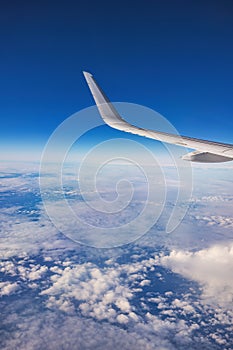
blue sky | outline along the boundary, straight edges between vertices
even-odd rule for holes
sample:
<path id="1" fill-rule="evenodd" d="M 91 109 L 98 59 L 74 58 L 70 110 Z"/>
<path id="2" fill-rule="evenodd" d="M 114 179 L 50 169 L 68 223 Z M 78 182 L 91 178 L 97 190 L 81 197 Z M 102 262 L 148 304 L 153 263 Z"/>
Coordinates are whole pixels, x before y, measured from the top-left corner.
<path id="1" fill-rule="evenodd" d="M 111 100 L 137 103 L 154 109 L 163 115 L 184 135 L 216 140 L 232 143 L 233 79 L 233 48 L 232 44 L 233 32 L 233 3 L 229 0 L 218 1 L 158 0 L 153 2 L 133 1 L 120 1 L 113 3 L 102 1 L 95 2 L 59 1 L 42 1 L 38 2 L 24 1 L 13 1 L 2 4 L 0 13 L 1 51 L 0 82 L 1 102 L 0 106 L 1 122 L 1 144 L 4 152 L 12 148 L 21 152 L 25 149 L 35 150 L 41 148 L 55 128 L 67 117 L 83 108 L 90 106 L 93 102 L 81 72 L 85 70 L 92 72 Z"/>

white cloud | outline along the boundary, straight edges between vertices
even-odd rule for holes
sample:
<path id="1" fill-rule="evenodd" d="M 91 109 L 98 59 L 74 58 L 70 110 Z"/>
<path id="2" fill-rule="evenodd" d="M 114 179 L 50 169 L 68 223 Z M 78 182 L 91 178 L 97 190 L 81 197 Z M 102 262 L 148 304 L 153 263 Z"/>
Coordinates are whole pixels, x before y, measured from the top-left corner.
<path id="1" fill-rule="evenodd" d="M 202 196 L 199 198 L 192 198 L 192 200 L 190 201 L 197 202 L 218 202 L 216 203 L 220 202 L 223 202 L 228 201 L 228 198 L 226 198 L 221 195 L 211 195 L 209 196 Z"/>
<path id="2" fill-rule="evenodd" d="M 189 293 L 174 297 L 174 293 L 168 290 L 157 297 L 147 297 L 145 293 L 139 300 L 142 307 L 138 307 L 134 302 L 135 296 L 141 281 L 148 280 L 147 272 L 152 272 L 151 268 L 156 266 L 165 256 L 161 256 L 160 260 L 156 257 L 146 259 L 132 263 L 120 264 L 113 261 L 100 267 L 93 263 L 84 263 L 78 265 L 67 258 L 65 266 L 60 258 L 49 270 L 54 274 L 50 277 L 46 275 L 47 269 L 30 259 L 21 260 L 18 268 L 19 278 L 23 279 L 28 286 L 36 291 L 36 287 L 44 288 L 42 294 L 48 309 L 52 309 L 54 313 L 61 313 L 67 320 L 71 318 L 85 322 L 89 319 L 90 323 L 98 328 L 98 321 L 104 327 L 112 325 L 113 342 L 116 338 L 120 327 L 127 327 L 127 331 L 121 335 L 125 338 L 125 345 L 122 345 L 122 349 L 127 349 L 127 341 L 136 335 L 139 342 L 134 348 L 141 349 L 140 344 L 144 344 L 145 348 L 153 349 L 152 343 L 155 349 L 184 349 L 188 347 L 192 349 L 191 345 L 195 339 L 194 332 L 200 332 L 199 327 L 209 328 L 205 343 L 211 338 L 215 343 L 228 342 L 227 338 L 218 331 L 211 332 L 211 326 L 231 325 L 231 315 L 223 312 L 221 307 L 215 308 L 214 312 L 208 307 L 201 304 L 199 300 L 193 301 Z M 29 279 L 30 274 L 40 270 L 37 277 L 43 279 L 43 283 L 36 279 L 36 284 Z M 102 344 L 99 338 L 95 338 L 89 348 L 94 348 L 98 341 Z M 160 278 L 154 271 L 153 282 Z M 206 320 L 205 324 L 199 325 L 202 316 Z M 158 313 L 157 317 L 153 313 L 154 306 Z M 61 345 L 63 340 L 59 339 L 57 344 Z M 47 325 L 50 329 L 53 333 L 53 326 Z M 188 319 L 181 320 L 184 315 Z M 90 318 L 94 321 L 97 323 L 91 323 Z M 153 306 L 147 302 L 154 302 Z M 11 266 L 10 271 L 15 269 Z M 37 338 L 33 340 L 38 342 Z"/>
<path id="3" fill-rule="evenodd" d="M 65 349 L 63 350 L 76 349 L 89 350 L 93 349 L 138 350 L 175 350 L 176 348 L 169 339 L 169 333 L 170 325 L 158 320 L 158 322 L 160 332 L 151 332 L 152 328 L 152 324 L 139 325 L 135 328 L 129 329 L 123 329 L 115 325 L 109 324 L 102 322 L 100 323 L 90 319 L 81 318 L 73 315 L 65 315 L 61 313 L 47 311 L 38 313 L 29 307 L 30 313 L 25 318 L 21 315 L 12 313 L 8 315 L 3 321 L 8 326 L 3 329 L 1 340 L 4 341 L 4 349 L 40 349 L 45 347 L 49 350 Z M 120 314 L 118 323 L 123 326 L 127 324 L 127 316 Z M 181 338 L 179 344 L 179 349 L 185 349 Z M 18 325 L 13 333 L 12 330 L 14 324 Z M 8 331 L 11 324 L 11 332 Z M 26 304 L 30 305 L 30 301 Z"/>
<path id="4" fill-rule="evenodd" d="M 143 287 L 146 286 L 150 285 L 151 281 L 147 279 L 143 280 L 142 280 L 139 285 Z"/>
<path id="5" fill-rule="evenodd" d="M 43 266 L 37 265 L 38 266 L 34 266 L 30 269 L 32 270 L 28 273 L 28 276 L 27 276 L 29 280 L 34 280 L 32 281 L 40 279 L 47 271 L 48 270 L 47 266 Z"/>
<path id="6" fill-rule="evenodd" d="M 61 262 L 59 266 L 53 266 L 49 269 L 53 274 L 50 279 L 51 285 L 42 291 L 40 295 L 47 295 L 49 299 L 47 305 L 51 309 L 54 303 L 54 307 L 59 307 L 58 299 L 60 299 L 62 303 L 66 300 L 75 300 L 79 302 L 78 306 L 80 311 L 84 316 L 91 317 L 100 320 L 107 320 L 110 322 L 116 322 L 118 314 L 125 314 L 131 322 L 136 321 L 140 318 L 134 311 L 134 306 L 132 306 L 131 300 L 136 292 L 142 291 L 142 287 L 150 285 L 150 280 L 145 278 L 146 272 L 150 270 L 156 263 L 156 258 L 150 258 L 142 261 L 129 264 L 118 264 L 113 260 L 106 259 L 107 264 L 101 268 L 90 262 L 79 265 L 73 264 L 67 261 L 65 265 Z"/>
<path id="7" fill-rule="evenodd" d="M 33 293 L 40 293 L 36 290 L 42 290 L 43 299 L 37 294 L 37 302 L 46 301 L 46 306 L 54 312 L 35 312 L 35 317 L 26 317 L 22 324 L 22 318 L 15 314 L 16 323 L 22 327 L 20 332 L 8 336 L 9 343 L 7 348 L 33 348 L 40 349 L 44 338 L 48 349 L 57 349 L 58 343 L 60 348 L 68 349 L 77 347 L 83 349 L 99 348 L 132 349 L 192 349 L 193 332 L 198 331 L 199 327 L 204 327 L 208 338 L 221 346 L 228 344 L 228 338 L 221 335 L 220 325 L 232 327 L 232 313 L 230 309 L 232 294 L 232 246 L 217 246 L 195 252 L 177 249 L 166 256 L 147 258 L 148 250 L 133 248 L 132 263 L 117 263 L 117 257 L 129 248 L 113 251 L 92 252 L 90 260 L 96 255 L 106 256 L 105 264 L 84 263 L 78 264 L 68 259 L 51 259 L 71 248 L 75 247 L 73 243 L 59 238 L 55 229 L 43 212 L 38 222 L 31 221 L 21 215 L 13 215 L 19 207 L 13 207 L 3 210 L 1 217 L 3 225 L 3 238 L 0 248 L 1 254 L 6 258 L 14 256 L 23 257 L 20 261 L 3 261 L 0 265 L 0 271 L 7 276 L 19 278 L 20 282 L 6 282 L 0 285 L 5 296 L 9 295 L 19 290 L 22 280 L 24 287 L 33 288 Z M 156 281 L 166 283 L 166 273 L 158 273 L 157 267 L 158 263 L 202 285 L 202 301 L 197 297 L 194 301 L 187 291 L 180 295 L 175 295 L 177 290 L 145 295 L 141 299 L 136 293 L 146 289 L 156 288 Z M 200 224 L 207 229 L 217 227 L 223 228 L 219 233 L 226 232 L 225 227 L 232 227 L 228 216 L 219 215 L 211 215 L 207 213 L 205 204 L 205 210 L 198 214 L 200 219 L 205 218 Z M 229 201 L 216 195 L 203 198 L 203 202 L 212 205 Z M 41 252 L 45 259 L 42 265 L 35 261 L 24 263 L 29 255 L 38 254 L 41 260 Z M 23 190 L 24 179 L 12 181 L 12 189 Z M 182 226 L 179 238 L 182 245 L 188 231 Z M 191 216 L 186 219 L 187 227 L 193 225 Z M 147 235 L 147 246 L 152 247 L 152 238 Z M 11 189 L 11 182 L 7 180 L 5 189 Z M 158 236 L 157 231 L 154 245 L 158 245 Z M 162 242 L 167 239 L 161 230 Z M 195 237 L 194 233 L 190 243 L 192 247 Z M 174 233 L 170 241 L 178 239 Z M 63 319 L 59 325 L 55 319 Z M 29 303 L 33 304 L 34 299 L 30 299 Z M 135 303 L 135 297 L 140 298 Z M 58 253 L 52 253 L 58 249 Z M 210 302 L 215 303 L 211 307 Z M 157 316 L 153 314 L 155 309 Z"/>
<path id="8" fill-rule="evenodd" d="M 1 296 L 8 295 L 12 294 L 19 289 L 19 285 L 15 282 L 14 283 L 6 282 L 0 282 L 0 294 Z"/>
<path id="9" fill-rule="evenodd" d="M 127 299 L 121 298 L 121 299 L 119 298 L 115 303 L 118 308 L 123 312 L 128 313 L 131 311 L 131 307 L 130 304 Z"/>
<path id="10" fill-rule="evenodd" d="M 233 280 L 232 276 L 233 266 L 233 247 L 232 243 L 227 245 L 215 245 L 209 248 L 195 252 L 174 250 L 168 255 L 161 256 L 160 261 L 161 265 L 165 266 L 173 270 L 173 271 L 198 282 L 203 286 L 203 298 L 208 302 L 220 303 L 222 305 L 231 305 L 233 298 Z"/>
<path id="11" fill-rule="evenodd" d="M 8 209 L 2 209 L 0 216 L 1 224 L 2 238 L 1 236 L 0 251 L 1 257 L 6 259 L 15 256 L 23 258 L 29 255 L 35 255 L 41 251 L 50 251 L 50 252 L 61 249 L 68 249 L 74 247 L 74 243 L 66 238 L 61 237 L 56 229 L 47 217 L 42 215 L 39 221 L 32 221 L 26 217 L 19 215 L 11 215 L 9 219 Z"/>
<path id="12" fill-rule="evenodd" d="M 130 300 L 133 295 L 128 286 L 124 281 L 121 275 L 122 273 L 121 267 L 116 268 L 108 267 L 101 269 L 91 263 L 84 263 L 86 264 L 65 267 L 62 271 L 54 267 L 50 270 L 56 274 L 51 277 L 52 286 L 42 291 L 41 294 L 56 297 L 56 299 L 50 297 L 47 306 L 52 307 L 53 303 L 58 307 L 58 300 L 62 300 L 63 304 L 66 300 L 70 300 L 73 298 L 81 303 L 80 306 L 81 313 L 86 316 L 90 316 L 99 320 L 107 319 L 111 322 L 115 322 L 117 314 L 115 308 L 126 314 L 131 312 L 132 308 L 130 304 Z"/>
<path id="13" fill-rule="evenodd" d="M 117 322 L 121 323 L 122 324 L 127 324 L 128 322 L 128 317 L 127 316 L 123 314 L 119 314 L 117 317 Z"/>
<path id="14" fill-rule="evenodd" d="M 176 308 L 178 308 L 182 310 L 184 314 L 191 314 L 189 313 L 194 314 L 195 312 L 195 310 L 192 305 L 191 305 L 186 301 L 178 299 L 176 299 L 172 302 L 172 306 Z"/>
<path id="15" fill-rule="evenodd" d="M 0 272 L 5 273 L 3 274 L 8 274 L 12 276 L 16 275 L 16 268 L 12 261 L 4 260 L 5 261 L 0 261 Z"/>
<path id="16" fill-rule="evenodd" d="M 233 219 L 232 217 L 216 215 L 206 216 L 201 216 L 199 215 L 194 217 L 198 220 L 202 220 L 203 221 L 209 226 L 217 225 L 221 227 L 228 228 L 232 228 L 233 226 Z"/>

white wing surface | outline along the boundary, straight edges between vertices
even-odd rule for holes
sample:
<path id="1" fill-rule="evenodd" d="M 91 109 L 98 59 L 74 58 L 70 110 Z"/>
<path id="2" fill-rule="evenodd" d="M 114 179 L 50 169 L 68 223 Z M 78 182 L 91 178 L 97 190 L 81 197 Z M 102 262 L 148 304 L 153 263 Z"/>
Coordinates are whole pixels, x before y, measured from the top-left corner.
<path id="1" fill-rule="evenodd" d="M 229 144 L 221 143 L 176 135 L 157 131 L 139 128 L 126 122 L 118 113 L 102 90 L 98 85 L 92 75 L 87 72 L 83 72 L 85 78 L 92 94 L 100 114 L 106 124 L 113 128 L 126 132 L 138 135 L 168 143 L 186 147 L 196 150 L 193 152 L 189 153 L 182 157 L 185 160 L 197 162 L 205 162 L 209 163 L 224 162 L 233 160 L 233 145 Z"/>

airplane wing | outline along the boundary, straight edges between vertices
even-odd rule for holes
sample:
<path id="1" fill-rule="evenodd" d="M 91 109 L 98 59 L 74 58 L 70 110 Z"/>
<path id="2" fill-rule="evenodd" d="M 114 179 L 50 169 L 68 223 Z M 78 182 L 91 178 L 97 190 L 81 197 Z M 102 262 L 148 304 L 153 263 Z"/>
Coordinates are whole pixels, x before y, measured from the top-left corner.
<path id="1" fill-rule="evenodd" d="M 111 127 L 122 131 L 138 135 L 168 143 L 186 147 L 188 148 L 196 150 L 181 157 L 185 160 L 197 162 L 202 162 L 211 163 L 231 161 L 233 160 L 233 144 L 228 144 L 209 141 L 162 132 L 140 128 L 130 124 L 121 117 L 97 83 L 91 74 L 87 72 L 83 72 L 85 78 L 100 114 L 105 123 Z"/>

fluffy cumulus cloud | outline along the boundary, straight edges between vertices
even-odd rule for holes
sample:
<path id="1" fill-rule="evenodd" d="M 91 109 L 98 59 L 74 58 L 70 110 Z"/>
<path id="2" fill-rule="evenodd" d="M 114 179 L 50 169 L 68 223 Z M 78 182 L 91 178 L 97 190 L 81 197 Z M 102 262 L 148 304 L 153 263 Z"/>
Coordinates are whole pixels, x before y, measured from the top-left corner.
<path id="1" fill-rule="evenodd" d="M 0 296 L 2 296 L 7 295 L 7 296 L 14 293 L 19 289 L 19 285 L 15 282 L 14 283 L 4 282 L 0 282 Z"/>
<path id="2" fill-rule="evenodd" d="M 203 288 L 203 293 L 202 295 L 205 300 L 209 302 L 211 301 L 222 305 L 226 304 L 228 306 L 232 304 L 233 296 L 233 280 L 232 276 L 233 266 L 233 243 L 228 244 L 214 245 L 212 247 L 195 252 L 185 251 L 179 251 L 175 250 L 171 251 L 169 255 L 165 255 L 161 256 L 160 261 L 161 264 L 190 279 L 195 280 L 201 284 Z"/>
<path id="3" fill-rule="evenodd" d="M 30 267 L 26 267 L 22 265 L 19 265 L 18 268 L 19 273 L 21 278 L 24 280 L 33 281 L 41 279 L 43 275 L 47 272 L 48 268 L 46 265 L 42 266 L 38 264 L 34 265 L 35 264 L 30 264 Z"/>
<path id="4" fill-rule="evenodd" d="M 228 228 L 232 228 L 233 226 L 233 219 L 232 217 L 216 215 L 206 216 L 200 216 L 198 215 L 194 217 L 198 220 L 199 220 L 203 221 L 209 226 L 217 225 L 221 227 Z"/>
<path id="5" fill-rule="evenodd" d="M 101 268 L 92 263 L 85 263 L 81 265 L 68 266 L 63 269 L 53 267 L 49 270 L 53 272 L 51 279 L 52 284 L 49 288 L 42 290 L 41 295 L 48 295 L 47 305 L 49 308 L 58 307 L 63 310 L 65 304 L 68 311 L 73 311 L 76 304 L 78 308 L 83 316 L 87 316 L 99 320 L 107 320 L 110 322 L 128 323 L 128 321 L 137 319 L 134 308 L 129 301 L 133 298 L 134 288 L 130 288 L 134 281 L 144 279 L 141 275 L 141 267 L 138 263 L 133 266 L 123 265 L 106 266 Z M 71 300 L 77 301 L 79 303 L 69 304 Z"/>
<path id="6" fill-rule="evenodd" d="M 203 347 L 213 347 L 217 344 L 227 344 L 227 334 L 223 334 L 219 331 L 214 331 L 214 326 L 225 327 L 227 333 L 231 326 L 233 314 L 229 309 L 226 313 L 226 308 L 204 305 L 202 299 L 193 298 L 196 292 L 191 288 L 177 297 L 171 290 L 167 290 L 162 294 L 158 292 L 156 297 L 150 297 L 151 293 L 145 293 L 142 288 L 150 285 L 152 281 L 144 278 L 152 273 L 151 277 L 154 282 L 157 280 L 164 283 L 161 273 L 154 272 L 156 266 L 163 264 L 170 268 L 169 262 L 170 256 L 156 256 L 129 264 L 120 264 L 108 259 L 102 268 L 93 263 L 72 264 L 68 266 L 52 267 L 49 271 L 53 273 L 50 279 L 49 286 L 41 291 L 40 295 L 47 297 L 46 302 L 47 309 L 63 311 L 69 315 L 81 315 L 86 319 L 90 318 L 97 322 L 102 321 L 115 326 L 126 327 L 129 333 L 135 332 L 139 334 L 151 344 L 151 339 L 162 342 L 169 340 L 169 349 L 176 348 L 195 347 L 195 332 L 206 332 L 206 338 L 202 339 Z M 136 294 L 138 301 L 135 305 Z M 140 300 L 140 309 L 137 305 Z M 210 301 L 206 294 L 206 300 Z M 213 329 L 209 330 L 210 324 Z"/>

